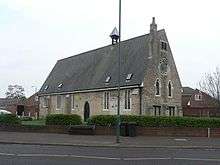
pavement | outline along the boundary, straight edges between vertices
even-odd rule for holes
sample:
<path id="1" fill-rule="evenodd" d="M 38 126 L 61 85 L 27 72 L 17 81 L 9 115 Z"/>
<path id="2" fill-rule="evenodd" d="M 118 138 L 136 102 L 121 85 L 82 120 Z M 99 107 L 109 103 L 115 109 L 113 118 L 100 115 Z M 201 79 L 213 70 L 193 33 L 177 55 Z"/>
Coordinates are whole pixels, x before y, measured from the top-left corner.
<path id="1" fill-rule="evenodd" d="M 220 165 L 220 160 L 219 156 L 220 154 L 220 149 L 196 149 L 162 148 L 132 148 L 110 147 L 83 147 L 61 146 L 34 145 L 10 144 L 0 144 L 0 164 L 3 165 L 40 165 L 73 165 L 83 165 L 87 164 L 96 165 L 114 165 L 138 165 L 136 164 L 145 165 L 177 165 Z"/>
<path id="2" fill-rule="evenodd" d="M 64 134 L 42 133 L 10 132 L 6 132 L 0 131 L 0 144 L 16 144 L 39 145 L 44 145 L 67 146 L 71 146 L 94 147 L 117 147 L 132 148 L 136 147 L 141 148 L 195 148 L 220 149 L 220 138 L 215 138 L 193 137 L 149 137 L 145 136 L 129 137 L 120 137 L 120 144 L 116 143 L 116 136 L 104 136 L 72 135 Z"/>

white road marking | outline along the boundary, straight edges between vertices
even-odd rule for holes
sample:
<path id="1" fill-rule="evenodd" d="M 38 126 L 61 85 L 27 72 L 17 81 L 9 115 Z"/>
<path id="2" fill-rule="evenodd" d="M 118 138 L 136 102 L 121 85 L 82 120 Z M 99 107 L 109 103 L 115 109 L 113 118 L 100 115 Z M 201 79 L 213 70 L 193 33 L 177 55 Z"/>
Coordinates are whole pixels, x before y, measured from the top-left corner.
<path id="1" fill-rule="evenodd" d="M 184 160 L 197 161 L 215 161 L 220 162 L 220 159 L 211 159 L 197 158 L 172 158 L 175 160 Z"/>
<path id="2" fill-rule="evenodd" d="M 169 160 L 172 158 L 168 157 L 163 158 L 157 157 L 149 158 L 151 157 L 147 158 L 123 158 L 123 160 L 128 161 L 141 160 Z"/>
<path id="3" fill-rule="evenodd" d="M 132 161 L 150 160 L 178 160 L 195 161 L 213 161 L 220 162 L 220 159 L 208 158 L 190 158 L 172 157 L 174 158 L 168 157 L 147 157 L 131 158 L 127 158 L 109 157 L 95 156 L 77 155 L 71 155 L 65 154 L 67 155 L 51 154 L 22 154 L 4 153 L 0 153 L 0 156 L 7 156 L 24 157 L 68 157 L 77 158 L 94 159 L 111 160 L 115 160 Z"/>
<path id="4" fill-rule="evenodd" d="M 176 141 L 187 141 L 189 140 L 182 138 L 183 139 L 178 138 L 180 139 L 173 139 Z"/>
<path id="5" fill-rule="evenodd" d="M 22 157 L 68 157 L 79 158 L 94 159 L 99 159 L 114 160 L 121 160 L 121 158 L 107 157 L 90 156 L 76 155 L 65 155 L 49 154 L 18 154 L 15 156 Z"/>
<path id="6" fill-rule="evenodd" d="M 15 156 L 15 154 L 5 153 L 0 153 L 0 156 Z"/>

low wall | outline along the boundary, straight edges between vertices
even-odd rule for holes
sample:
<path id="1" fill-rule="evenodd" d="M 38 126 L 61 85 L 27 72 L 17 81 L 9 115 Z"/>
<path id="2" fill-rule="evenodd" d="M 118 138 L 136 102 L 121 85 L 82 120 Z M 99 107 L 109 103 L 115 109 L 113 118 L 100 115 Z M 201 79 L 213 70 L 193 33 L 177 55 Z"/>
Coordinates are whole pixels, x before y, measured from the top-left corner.
<path id="1" fill-rule="evenodd" d="M 150 127 L 136 127 L 136 130 L 137 136 L 172 136 L 176 137 L 180 136 L 185 137 L 208 137 L 209 133 L 209 137 L 218 138 L 220 138 L 220 128 L 211 128 L 209 132 L 207 128 L 190 128 L 166 127 L 162 128 Z M 52 125 L 42 126 L 14 125 L 0 125 L 0 131 L 4 131 L 23 132 L 46 133 L 57 133 L 68 134 L 68 126 L 62 126 Z M 108 127 L 96 126 L 93 135 L 115 135 L 116 133 L 115 127 Z"/>
<path id="2" fill-rule="evenodd" d="M 42 126 L 38 126 L 22 125 L 0 125 L 0 131 L 18 132 L 25 132 L 42 133 L 58 133 L 67 134 L 68 132 L 68 127 L 66 126 L 52 125 Z"/>
<path id="3" fill-rule="evenodd" d="M 136 130 L 137 136 L 164 136 L 189 137 L 208 137 L 208 128 L 190 128 L 184 127 L 186 128 L 170 127 L 165 127 L 161 128 L 153 127 L 136 127 Z M 115 128 L 113 127 L 102 127 L 98 126 L 95 131 L 95 135 L 115 135 L 116 133 Z M 211 128 L 210 131 L 209 137 L 220 137 L 220 128 Z"/>

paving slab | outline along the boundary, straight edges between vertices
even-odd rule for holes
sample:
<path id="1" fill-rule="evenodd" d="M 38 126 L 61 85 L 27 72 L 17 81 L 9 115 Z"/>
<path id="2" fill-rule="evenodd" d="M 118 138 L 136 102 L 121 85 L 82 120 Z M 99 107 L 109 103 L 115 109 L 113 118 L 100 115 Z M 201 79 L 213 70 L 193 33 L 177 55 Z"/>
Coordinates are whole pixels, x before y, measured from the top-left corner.
<path id="1" fill-rule="evenodd" d="M 59 134 L 47 133 L 39 133 L 5 132 L 0 132 L 0 143 L 11 144 L 29 144 L 38 145 L 64 145 L 68 146 L 97 147 L 134 147 L 163 148 L 220 148 L 220 138 L 215 138 L 193 137 L 148 137 L 144 136 L 130 137 L 120 137 L 120 144 L 116 143 L 116 136 L 103 136 L 77 135 Z"/>

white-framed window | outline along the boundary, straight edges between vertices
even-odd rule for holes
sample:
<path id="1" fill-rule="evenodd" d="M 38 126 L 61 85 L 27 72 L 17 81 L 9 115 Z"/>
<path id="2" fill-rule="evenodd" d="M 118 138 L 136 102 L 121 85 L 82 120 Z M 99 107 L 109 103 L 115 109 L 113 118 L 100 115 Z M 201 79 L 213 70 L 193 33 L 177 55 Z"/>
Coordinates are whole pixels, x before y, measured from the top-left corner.
<path id="1" fill-rule="evenodd" d="M 155 94 L 156 96 L 160 96 L 160 80 L 158 79 L 156 79 L 155 86 Z"/>
<path id="2" fill-rule="evenodd" d="M 196 94 L 195 95 L 195 101 L 201 101 L 202 99 L 202 94 L 200 93 Z"/>
<path id="3" fill-rule="evenodd" d="M 161 106 L 155 106 L 157 105 L 153 106 L 154 108 L 154 116 L 161 116 L 162 115 L 161 112 Z"/>
<path id="4" fill-rule="evenodd" d="M 71 109 L 74 110 L 75 110 L 75 98 L 73 93 L 71 96 Z"/>
<path id="5" fill-rule="evenodd" d="M 47 84 L 44 88 L 45 92 L 49 87 Z"/>
<path id="6" fill-rule="evenodd" d="M 170 116 L 175 116 L 175 107 L 171 106 L 168 107 L 169 115 Z"/>
<path id="7" fill-rule="evenodd" d="M 161 50 L 167 51 L 168 47 L 168 43 L 164 41 L 161 41 Z"/>
<path id="8" fill-rule="evenodd" d="M 62 96 L 61 95 L 57 95 L 56 98 L 56 108 L 57 110 L 61 110 Z"/>
<path id="9" fill-rule="evenodd" d="M 109 83 L 111 78 L 112 77 L 108 76 L 105 81 L 105 83 Z"/>
<path id="10" fill-rule="evenodd" d="M 47 96 L 44 96 L 43 99 L 43 107 L 46 108 L 47 108 L 49 104 L 49 100 Z"/>
<path id="11" fill-rule="evenodd" d="M 127 74 L 126 81 L 132 80 L 131 79 L 133 75 L 134 74 L 131 73 Z"/>
<path id="12" fill-rule="evenodd" d="M 105 91 L 104 93 L 103 102 L 103 109 L 105 110 L 109 110 L 109 106 L 110 92 L 109 91 Z"/>
<path id="13" fill-rule="evenodd" d="M 172 98 L 173 94 L 173 86 L 171 81 L 169 81 L 168 84 L 167 89 L 168 87 L 168 97 L 171 98 Z"/>
<path id="14" fill-rule="evenodd" d="M 125 110 L 130 110 L 131 108 L 131 90 L 127 89 L 129 90 L 125 90 Z"/>
<path id="15" fill-rule="evenodd" d="M 58 88 L 62 88 L 63 84 L 61 82 L 58 86 Z"/>

